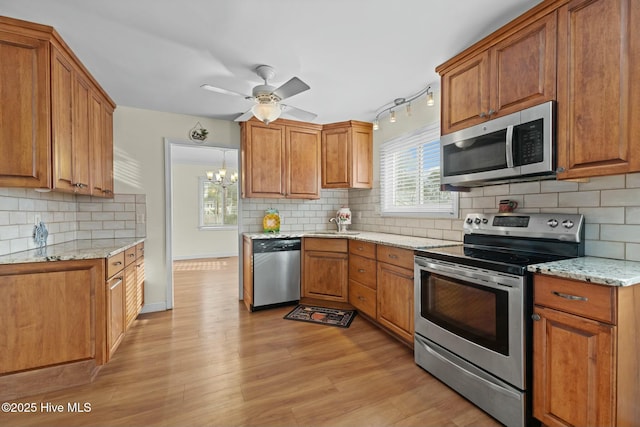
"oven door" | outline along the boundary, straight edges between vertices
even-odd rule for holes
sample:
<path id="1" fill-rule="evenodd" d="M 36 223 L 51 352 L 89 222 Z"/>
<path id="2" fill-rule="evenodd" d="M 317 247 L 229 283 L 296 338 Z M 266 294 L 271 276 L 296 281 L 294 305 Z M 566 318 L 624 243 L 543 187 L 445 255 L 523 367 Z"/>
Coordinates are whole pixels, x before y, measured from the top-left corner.
<path id="1" fill-rule="evenodd" d="M 524 313 L 525 277 L 497 272 L 424 257 L 415 256 L 415 332 L 521 390 L 525 390 L 525 328 Z"/>

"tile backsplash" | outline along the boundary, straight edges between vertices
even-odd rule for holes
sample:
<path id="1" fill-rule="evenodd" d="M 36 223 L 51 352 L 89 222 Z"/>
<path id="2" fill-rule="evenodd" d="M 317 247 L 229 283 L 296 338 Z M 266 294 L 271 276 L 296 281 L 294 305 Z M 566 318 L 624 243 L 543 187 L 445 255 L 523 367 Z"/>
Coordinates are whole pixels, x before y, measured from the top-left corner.
<path id="1" fill-rule="evenodd" d="M 242 199 L 242 210 L 243 214 L 241 232 L 259 233 L 263 231 L 262 221 L 266 210 L 271 208 L 278 209 L 281 220 L 281 232 L 286 233 L 311 231 L 334 230 L 337 226 L 328 222 L 331 217 L 335 217 L 338 209 L 344 206 L 348 206 L 349 198 L 348 190 L 321 190 L 321 198 L 316 200 L 282 199 L 252 198 Z"/>
<path id="2" fill-rule="evenodd" d="M 348 203 L 353 213 L 353 228 L 365 231 L 384 232 L 443 239 L 462 240 L 462 220 L 469 212 L 497 212 L 500 199 L 510 199 L 518 202 L 518 212 L 577 213 L 585 215 L 585 255 L 640 261 L 640 173 L 592 178 L 585 182 L 561 181 L 550 180 L 488 186 L 475 188 L 468 192 L 460 192 L 459 218 L 451 219 L 389 217 L 380 215 L 380 194 L 379 183 L 371 190 L 350 189 Z"/>
<path id="3" fill-rule="evenodd" d="M 54 192 L 37 192 L 31 189 L 11 188 L 0 188 L 0 255 L 8 254 L 36 248 L 37 246 L 33 239 L 34 224 L 38 218 L 46 224 L 49 233 L 47 244 L 56 244 L 78 239 L 132 237 L 144 237 L 146 233 L 146 197 L 142 194 L 115 195 L 113 199 L 105 199 Z"/>

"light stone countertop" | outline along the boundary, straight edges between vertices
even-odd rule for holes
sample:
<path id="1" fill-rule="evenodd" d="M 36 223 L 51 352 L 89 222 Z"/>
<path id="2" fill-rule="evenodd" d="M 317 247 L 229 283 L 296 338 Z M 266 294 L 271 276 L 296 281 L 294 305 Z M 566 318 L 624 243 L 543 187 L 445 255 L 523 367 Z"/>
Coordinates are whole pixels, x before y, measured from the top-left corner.
<path id="1" fill-rule="evenodd" d="M 252 239 L 294 238 L 299 237 L 343 238 L 354 240 L 387 245 L 411 250 L 432 248 L 459 245 L 463 243 L 459 241 L 444 240 L 393 234 L 352 230 L 345 233 L 323 232 L 306 232 L 273 234 L 267 233 L 244 233 L 244 235 Z"/>
<path id="2" fill-rule="evenodd" d="M 96 239 L 76 240 L 59 244 L 49 245 L 41 249 L 34 249 L 0 256 L 0 264 L 7 264 L 75 260 L 107 258 L 132 247 L 144 241 L 146 238 L 117 238 L 115 239 Z"/>
<path id="3" fill-rule="evenodd" d="M 528 270 L 535 273 L 540 273 L 553 276 L 578 280 L 596 284 L 600 284 L 612 286 L 629 286 L 640 284 L 640 262 L 594 257 L 587 256 L 576 258 L 532 265 L 528 266 Z"/>

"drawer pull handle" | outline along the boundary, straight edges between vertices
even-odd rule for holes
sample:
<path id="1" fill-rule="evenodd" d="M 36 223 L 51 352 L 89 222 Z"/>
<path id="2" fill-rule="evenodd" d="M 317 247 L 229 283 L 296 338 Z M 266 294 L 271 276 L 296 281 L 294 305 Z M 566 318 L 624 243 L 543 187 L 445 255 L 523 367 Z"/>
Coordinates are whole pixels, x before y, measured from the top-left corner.
<path id="1" fill-rule="evenodd" d="M 388 254 L 388 257 L 392 259 L 397 259 L 398 257 L 397 255 L 393 254 Z"/>
<path id="2" fill-rule="evenodd" d="M 555 291 L 552 291 L 553 294 L 562 298 L 575 301 L 588 301 L 588 298 L 585 297 L 572 295 L 559 292 Z"/>
<path id="3" fill-rule="evenodd" d="M 361 273 L 365 273 L 366 270 L 364 269 L 359 269 L 358 272 Z"/>
<path id="4" fill-rule="evenodd" d="M 130 254 L 127 256 L 131 257 L 135 257 L 135 254 Z"/>
<path id="5" fill-rule="evenodd" d="M 361 296 L 358 296 L 358 299 L 361 301 L 365 301 L 365 298 Z"/>
<path id="6" fill-rule="evenodd" d="M 122 265 L 122 262 L 118 261 L 113 263 L 112 264 L 112 265 L 117 266 Z"/>
<path id="7" fill-rule="evenodd" d="M 356 248 L 358 249 L 356 250 L 362 251 L 365 249 L 361 246 Z"/>

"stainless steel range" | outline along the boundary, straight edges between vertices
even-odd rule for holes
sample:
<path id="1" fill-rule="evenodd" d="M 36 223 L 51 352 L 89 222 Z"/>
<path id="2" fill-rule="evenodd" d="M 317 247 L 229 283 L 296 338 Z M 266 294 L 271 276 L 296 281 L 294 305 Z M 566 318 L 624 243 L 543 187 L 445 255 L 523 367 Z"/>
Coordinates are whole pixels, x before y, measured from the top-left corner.
<path id="1" fill-rule="evenodd" d="M 464 245 L 415 251 L 415 359 L 416 363 L 507 426 L 523 426 L 531 424 L 531 399 L 532 321 L 532 276 L 527 271 L 527 265 L 584 255 L 584 219 L 582 215 L 570 214 L 470 214 L 464 219 Z"/>

